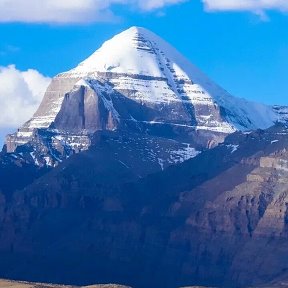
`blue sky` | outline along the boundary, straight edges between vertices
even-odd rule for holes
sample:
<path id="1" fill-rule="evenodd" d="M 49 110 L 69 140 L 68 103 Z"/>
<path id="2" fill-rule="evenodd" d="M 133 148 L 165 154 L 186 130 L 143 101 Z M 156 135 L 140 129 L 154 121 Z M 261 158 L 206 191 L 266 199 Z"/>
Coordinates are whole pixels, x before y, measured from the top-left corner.
<path id="1" fill-rule="evenodd" d="M 39 7 L 42 11 L 21 8 L 21 0 L 9 0 L 14 8 L 0 4 L 0 67 L 0 82 L 3 69 L 12 64 L 16 66 L 9 77 L 13 77 L 16 72 L 22 77 L 24 70 L 33 69 L 34 76 L 29 78 L 32 84 L 35 74 L 44 75 L 51 78 L 58 73 L 72 68 L 96 50 L 102 43 L 123 30 L 135 25 L 142 26 L 151 30 L 169 42 L 197 66 L 215 81 L 236 96 L 271 104 L 288 104 L 287 92 L 288 88 L 288 78 L 287 74 L 288 60 L 288 3 L 282 0 L 270 1 L 275 4 L 269 4 L 267 0 L 230 0 L 229 4 L 224 0 L 193 0 L 189 1 L 177 0 L 148 0 L 144 2 L 137 0 L 109 0 L 105 1 L 95 0 L 44 0 L 40 3 L 49 4 L 49 8 Z M 0 118 L 0 134 L 6 132 L 9 127 L 14 128 L 15 124 L 1 123 L 7 121 Z M 33 96 L 30 102 L 32 111 L 38 105 L 39 99 Z M 0 89 L 0 99 L 6 98 L 5 91 Z M 12 102 L 15 95 L 13 88 L 11 94 L 7 93 Z M 50 15 L 43 13 L 48 9 Z M 47 2 L 53 2 L 53 7 Z M 25 114 L 19 121 L 23 121 Z M 16 111 L 18 116 L 21 111 Z M 6 108 L 2 104 L 2 110 Z M 9 101 L 5 100 L 8 106 Z"/>

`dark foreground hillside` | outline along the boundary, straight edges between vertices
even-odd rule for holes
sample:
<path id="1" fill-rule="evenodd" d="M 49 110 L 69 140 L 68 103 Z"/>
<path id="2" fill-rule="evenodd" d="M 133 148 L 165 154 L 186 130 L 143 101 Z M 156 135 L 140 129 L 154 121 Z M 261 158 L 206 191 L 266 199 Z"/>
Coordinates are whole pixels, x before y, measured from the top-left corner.
<path id="1" fill-rule="evenodd" d="M 174 287 L 197 285 L 220 287 L 245 287 L 284 282 L 288 279 L 288 203 L 288 140 L 286 127 L 276 126 L 266 131 L 259 130 L 249 134 L 236 133 L 228 137 L 225 143 L 179 165 L 173 166 L 161 172 L 140 178 L 133 172 L 133 168 L 125 167 L 103 146 L 97 146 L 72 157 L 24 188 L 7 195 L 1 194 L 0 209 L 0 273 L 2 278 L 69 284 L 82 286 L 94 283 L 119 283 L 139 288 L 156 287 Z"/>

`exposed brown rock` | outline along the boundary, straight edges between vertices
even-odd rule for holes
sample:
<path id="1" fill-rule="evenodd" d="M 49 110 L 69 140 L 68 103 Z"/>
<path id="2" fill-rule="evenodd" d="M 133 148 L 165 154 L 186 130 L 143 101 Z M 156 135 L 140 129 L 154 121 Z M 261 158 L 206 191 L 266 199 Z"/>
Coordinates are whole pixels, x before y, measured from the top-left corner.
<path id="1" fill-rule="evenodd" d="M 86 286 L 69 286 L 63 285 L 49 284 L 39 283 L 19 282 L 15 281 L 1 280 L 0 278 L 0 288 L 132 288 L 130 287 L 121 285 L 111 284 L 105 284 Z"/>

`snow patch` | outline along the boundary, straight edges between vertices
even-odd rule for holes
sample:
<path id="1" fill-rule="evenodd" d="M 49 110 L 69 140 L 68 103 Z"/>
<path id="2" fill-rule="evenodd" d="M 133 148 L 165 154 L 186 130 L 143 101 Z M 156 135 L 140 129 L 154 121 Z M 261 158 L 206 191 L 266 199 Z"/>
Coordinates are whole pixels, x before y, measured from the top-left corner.
<path id="1" fill-rule="evenodd" d="M 35 152 L 30 152 L 30 154 L 36 166 L 40 166 L 40 164 L 35 154 Z"/>
<path id="2" fill-rule="evenodd" d="M 159 158 L 158 159 L 158 164 L 160 165 L 162 172 L 164 169 L 164 163 L 163 159 Z"/>
<path id="3" fill-rule="evenodd" d="M 47 166 L 52 167 L 54 166 L 52 160 L 49 156 L 45 156 L 44 159 Z"/>
<path id="4" fill-rule="evenodd" d="M 181 163 L 185 161 L 195 157 L 199 154 L 202 153 L 189 145 L 191 144 L 185 144 L 188 146 L 184 147 L 182 148 L 184 149 L 174 150 L 170 151 L 170 158 L 173 162 L 174 163 Z"/>
<path id="5" fill-rule="evenodd" d="M 225 146 L 231 149 L 231 154 L 237 151 L 239 147 L 239 145 L 236 145 L 230 144 Z"/>
<path id="6" fill-rule="evenodd" d="M 122 165 L 128 169 L 130 168 L 128 165 L 123 162 L 119 160 L 117 161 L 122 164 Z"/>

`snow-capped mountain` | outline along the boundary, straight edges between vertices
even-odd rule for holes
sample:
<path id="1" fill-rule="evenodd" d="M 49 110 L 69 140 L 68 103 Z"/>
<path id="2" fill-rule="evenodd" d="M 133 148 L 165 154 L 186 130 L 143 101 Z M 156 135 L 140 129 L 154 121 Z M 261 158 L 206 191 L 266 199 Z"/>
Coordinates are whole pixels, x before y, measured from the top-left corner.
<path id="1" fill-rule="evenodd" d="M 233 96 L 213 82 L 186 59 L 169 44 L 153 33 L 143 28 L 133 27 L 108 40 L 93 54 L 74 69 L 56 76 L 47 90 L 39 108 L 31 120 L 26 123 L 14 134 L 7 136 L 7 152 L 14 152 L 17 147 L 29 142 L 40 135 L 45 147 L 50 143 L 49 149 L 63 150 L 81 150 L 86 149 L 92 144 L 89 136 L 97 131 L 109 130 L 113 131 L 117 130 L 134 131 L 181 141 L 187 143 L 200 150 L 204 147 L 212 146 L 223 140 L 226 135 L 239 130 L 251 130 L 259 128 L 267 128 L 276 122 L 288 118 L 284 108 L 276 108 L 262 104 L 250 102 Z M 48 136 L 43 137 L 43 131 L 49 131 Z"/>
<path id="2" fill-rule="evenodd" d="M 288 280 L 288 193 L 288 125 L 273 122 L 288 122 L 288 107 L 258 104 L 234 97 L 210 80 L 172 47 L 153 33 L 142 28 L 132 27 L 107 42 L 90 57 L 75 68 L 54 78 L 34 116 L 13 134 L 7 136 L 6 144 L 0 155 L 0 260 L 0 278 L 7 277 L 53 283 L 66 281 L 70 284 L 123 283 L 137 287 L 232 287 L 263 287 L 262 283 Z M 249 131 L 258 128 L 266 128 L 273 125 L 270 129 Z"/>

